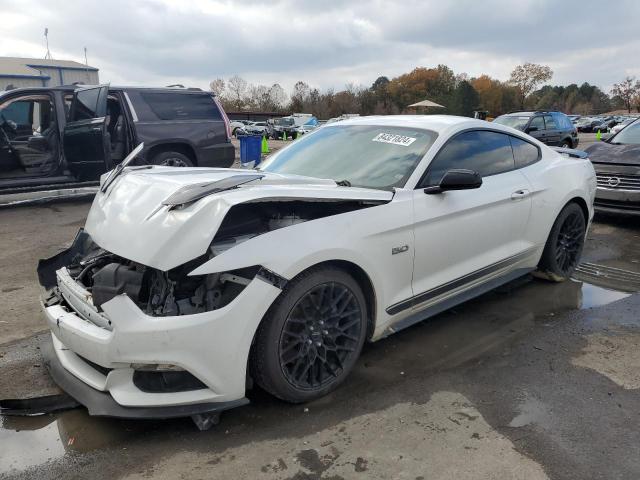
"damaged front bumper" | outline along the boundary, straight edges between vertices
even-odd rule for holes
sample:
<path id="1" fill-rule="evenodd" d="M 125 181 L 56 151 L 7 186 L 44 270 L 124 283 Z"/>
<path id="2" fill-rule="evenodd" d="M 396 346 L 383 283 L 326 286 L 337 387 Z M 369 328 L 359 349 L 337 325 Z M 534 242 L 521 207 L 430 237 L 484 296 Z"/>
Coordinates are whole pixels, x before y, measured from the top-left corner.
<path id="1" fill-rule="evenodd" d="M 219 411 L 245 404 L 246 368 L 253 335 L 262 317 L 281 290 L 257 275 L 232 302 L 218 309 L 189 315 L 159 316 L 148 315 L 125 294 L 117 295 L 97 308 L 93 305 L 92 294 L 70 276 L 66 267 L 57 268 L 79 253 L 84 240 L 81 232 L 71 248 L 40 265 L 39 274 L 42 285 L 52 287 L 49 298 L 43 302 L 43 310 L 52 335 L 47 351 L 47 363 L 52 376 L 59 386 L 88 409 L 90 414 L 120 417 L 159 418 L 190 416 Z"/>
<path id="2" fill-rule="evenodd" d="M 123 418 L 152 419 L 162 419 L 211 414 L 217 414 L 226 410 L 244 405 L 249 402 L 246 398 L 225 402 L 209 402 L 184 405 L 157 407 L 129 407 L 123 406 L 116 402 L 110 394 L 94 389 L 68 371 L 61 362 L 58 356 L 58 349 L 62 348 L 53 335 L 51 341 L 42 342 L 41 348 L 48 371 L 53 379 L 65 392 L 79 403 L 86 407 L 90 415 Z"/>

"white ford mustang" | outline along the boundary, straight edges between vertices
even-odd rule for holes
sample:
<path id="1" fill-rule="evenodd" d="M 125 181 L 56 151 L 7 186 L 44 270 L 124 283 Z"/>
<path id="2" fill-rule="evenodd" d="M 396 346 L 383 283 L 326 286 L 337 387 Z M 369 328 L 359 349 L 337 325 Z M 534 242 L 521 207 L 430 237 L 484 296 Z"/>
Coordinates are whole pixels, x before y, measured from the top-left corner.
<path id="1" fill-rule="evenodd" d="M 256 170 L 143 167 L 120 167 L 104 177 L 84 228 L 69 249 L 39 264 L 39 277 L 50 293 L 43 303 L 53 339 L 48 364 L 54 379 L 71 395 L 96 415 L 148 417 L 192 416 L 203 425 L 220 411 L 244 403 L 248 378 L 272 394 L 289 402 L 303 402 L 320 397 L 338 386 L 353 368 L 365 341 L 374 341 L 534 270 L 555 281 L 568 278 L 578 262 L 593 209 L 596 181 L 592 164 L 577 151 L 555 151 L 519 131 L 478 120 L 449 116 L 388 116 L 351 119 L 318 129 L 271 156 Z"/>

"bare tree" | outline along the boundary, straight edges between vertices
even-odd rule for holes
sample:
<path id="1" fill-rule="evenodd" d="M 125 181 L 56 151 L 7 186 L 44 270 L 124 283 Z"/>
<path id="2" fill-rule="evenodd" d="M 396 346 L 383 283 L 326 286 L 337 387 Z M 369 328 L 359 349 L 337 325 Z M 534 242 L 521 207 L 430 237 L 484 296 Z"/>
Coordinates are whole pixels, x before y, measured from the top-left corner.
<path id="1" fill-rule="evenodd" d="M 304 108 L 304 105 L 310 92 L 310 88 L 308 84 L 302 81 L 298 81 L 294 86 L 291 96 L 290 109 L 294 112 L 302 112 Z"/>
<path id="2" fill-rule="evenodd" d="M 241 109 L 244 105 L 244 101 L 246 96 L 247 86 L 247 81 L 237 75 L 235 75 L 229 79 L 227 83 L 227 88 L 231 97 L 231 101 L 235 108 Z"/>
<path id="3" fill-rule="evenodd" d="M 225 89 L 225 83 L 223 79 L 222 78 L 218 78 L 216 79 L 211 81 L 209 85 L 212 92 L 218 96 L 223 96 Z"/>
<path id="4" fill-rule="evenodd" d="M 283 88 L 277 83 L 272 85 L 268 93 L 270 105 L 270 110 L 277 111 L 283 108 L 287 100 L 287 95 Z"/>
<path id="5" fill-rule="evenodd" d="M 632 104 L 635 96 L 640 96 L 640 81 L 636 81 L 634 77 L 627 77 L 621 82 L 614 85 L 611 91 L 612 95 L 619 97 L 623 101 L 628 113 L 631 113 Z"/>
<path id="6" fill-rule="evenodd" d="M 535 90 L 537 86 L 551 79 L 553 75 L 553 72 L 551 68 L 545 65 L 541 65 L 530 63 L 524 63 L 526 64 L 516 66 L 516 68 L 511 72 L 511 76 L 509 82 L 515 86 L 518 90 L 521 108 L 524 108 L 525 99 L 529 94 Z"/>

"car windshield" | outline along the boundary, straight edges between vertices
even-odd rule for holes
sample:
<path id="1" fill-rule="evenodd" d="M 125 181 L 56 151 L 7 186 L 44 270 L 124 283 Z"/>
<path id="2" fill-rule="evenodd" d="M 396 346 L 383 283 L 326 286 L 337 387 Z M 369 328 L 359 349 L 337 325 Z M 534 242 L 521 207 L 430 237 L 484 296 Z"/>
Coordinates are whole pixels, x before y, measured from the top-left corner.
<path id="1" fill-rule="evenodd" d="M 269 157 L 259 168 L 262 171 L 332 179 L 344 185 L 358 187 L 385 189 L 404 186 L 406 181 L 437 137 L 436 133 L 429 130 L 405 127 L 364 125 L 337 125 L 320 129 L 296 141 L 286 148 Z"/>
<path id="2" fill-rule="evenodd" d="M 276 125 L 285 126 L 290 126 L 294 124 L 294 122 L 293 118 L 289 118 L 280 118 L 275 120 Z"/>
<path id="3" fill-rule="evenodd" d="M 520 130 L 524 130 L 530 118 L 530 117 L 526 116 L 504 115 L 495 119 L 494 122 L 500 124 L 514 128 Z"/>
<path id="4" fill-rule="evenodd" d="M 637 121 L 632 124 L 628 126 L 623 129 L 616 135 L 612 139 L 610 143 L 614 144 L 635 145 L 640 145 L 640 121 Z"/>

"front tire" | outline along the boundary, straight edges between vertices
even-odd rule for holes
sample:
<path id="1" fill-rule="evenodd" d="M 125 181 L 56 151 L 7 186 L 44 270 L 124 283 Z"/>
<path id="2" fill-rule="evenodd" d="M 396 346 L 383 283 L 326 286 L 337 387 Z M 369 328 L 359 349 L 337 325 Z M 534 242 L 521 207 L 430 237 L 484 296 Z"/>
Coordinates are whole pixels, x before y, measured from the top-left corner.
<path id="1" fill-rule="evenodd" d="M 293 403 L 307 402 L 323 396 L 338 387 L 352 370 L 364 344 L 367 328 L 367 309 L 364 295 L 358 283 L 346 271 L 333 267 L 319 267 L 307 271 L 290 281 L 280 296 L 269 309 L 258 330 L 250 361 L 250 371 L 255 382 L 266 391 L 283 400 Z"/>
<path id="2" fill-rule="evenodd" d="M 551 281 L 560 282 L 569 279 L 578 264 L 583 249 L 586 231 L 586 219 L 580 206 L 572 202 L 565 206 L 558 216 L 552 228 L 548 238 L 538 267 L 537 276 Z"/>

